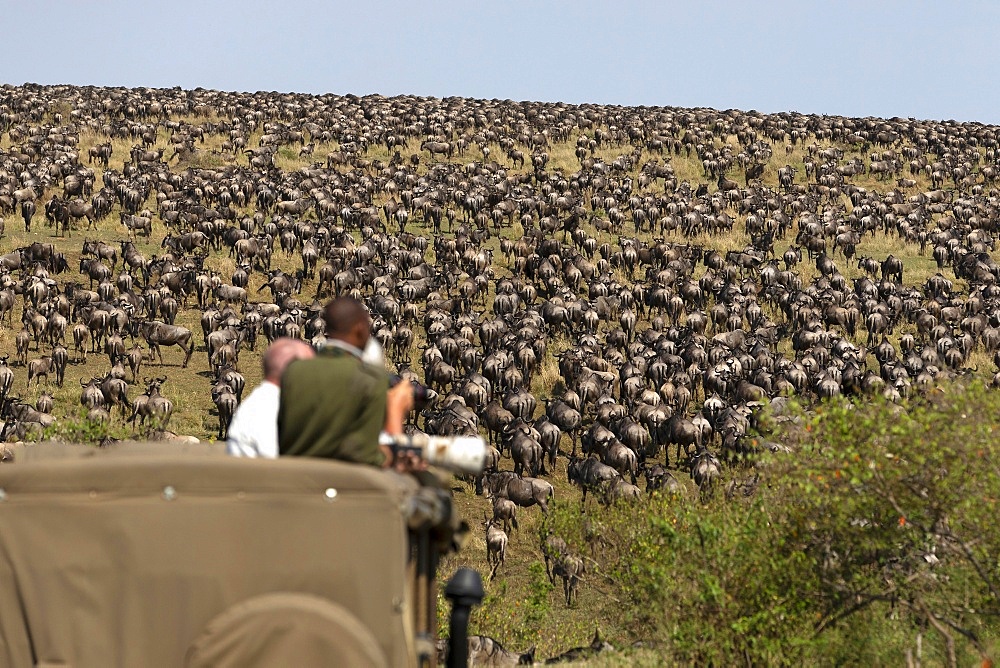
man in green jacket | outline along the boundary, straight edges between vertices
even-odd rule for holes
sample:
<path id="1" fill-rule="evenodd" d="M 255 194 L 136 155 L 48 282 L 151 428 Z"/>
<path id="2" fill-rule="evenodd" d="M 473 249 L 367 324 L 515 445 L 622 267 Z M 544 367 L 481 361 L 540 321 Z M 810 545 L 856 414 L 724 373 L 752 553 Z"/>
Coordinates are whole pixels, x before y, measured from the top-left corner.
<path id="1" fill-rule="evenodd" d="M 332 300 L 325 308 L 326 340 L 313 359 L 296 361 L 288 366 L 281 380 L 282 391 L 278 418 L 279 450 L 281 455 L 322 457 L 386 467 L 392 463 L 391 451 L 378 443 L 380 430 L 393 435 L 402 433 L 405 417 L 413 405 L 413 390 L 411 384 L 403 382 L 390 389 L 386 370 L 364 363 L 361 356 L 371 334 L 371 319 L 362 303 L 350 296 Z"/>

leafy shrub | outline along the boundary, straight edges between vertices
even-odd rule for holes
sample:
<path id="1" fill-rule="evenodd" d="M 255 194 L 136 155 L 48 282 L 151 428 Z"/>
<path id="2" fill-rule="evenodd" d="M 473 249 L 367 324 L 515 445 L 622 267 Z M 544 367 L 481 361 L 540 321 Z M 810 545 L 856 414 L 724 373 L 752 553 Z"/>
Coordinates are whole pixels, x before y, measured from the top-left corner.
<path id="1" fill-rule="evenodd" d="M 795 451 L 759 461 L 760 481 L 752 497 L 717 495 L 705 505 L 692 490 L 680 495 L 656 495 L 641 503 L 602 510 L 594 504 L 585 510 L 575 503 L 557 505 L 540 530 L 560 534 L 577 554 L 588 555 L 597 573 L 588 583 L 605 599 L 605 618 L 621 620 L 621 639 L 654 641 L 665 661 L 698 665 L 871 664 L 899 665 L 918 656 L 924 663 L 958 665 L 977 663 L 994 654 L 1000 598 L 1000 529 L 995 521 L 1000 484 L 995 435 L 1000 433 L 1000 396 L 979 385 L 955 386 L 914 401 L 904 410 L 890 403 L 832 402 L 789 423 L 777 436 Z"/>
<path id="2" fill-rule="evenodd" d="M 786 513 L 786 533 L 812 560 L 816 588 L 808 592 L 817 613 L 816 633 L 835 627 L 850 635 L 852 625 L 872 620 L 873 613 L 897 622 L 892 627 L 905 638 L 926 637 L 925 645 L 940 663 L 967 663 L 990 654 L 985 639 L 996 636 L 996 616 L 1000 609 L 1000 532 L 995 521 L 1000 484 L 996 439 L 1000 425 L 1000 396 L 978 384 L 946 386 L 910 403 L 905 410 L 884 402 L 862 405 L 839 402 L 824 406 L 799 434 L 800 452 L 776 464 L 773 470 L 778 493 L 795 502 L 795 511 Z"/>
<path id="3" fill-rule="evenodd" d="M 41 440 L 52 440 L 73 443 L 86 443 L 98 445 L 110 438 L 125 438 L 124 428 L 116 428 L 106 422 L 89 420 L 84 413 L 74 418 L 68 417 L 57 420 L 42 432 Z"/>

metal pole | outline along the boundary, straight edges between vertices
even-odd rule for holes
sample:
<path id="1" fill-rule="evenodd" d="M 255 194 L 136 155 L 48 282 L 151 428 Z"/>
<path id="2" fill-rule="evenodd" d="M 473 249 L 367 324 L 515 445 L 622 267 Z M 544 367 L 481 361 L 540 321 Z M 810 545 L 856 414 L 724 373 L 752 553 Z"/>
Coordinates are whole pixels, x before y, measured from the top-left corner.
<path id="1" fill-rule="evenodd" d="M 415 610 L 416 622 L 415 628 L 418 645 L 418 661 L 421 666 L 433 665 L 435 656 L 430 629 L 431 621 L 428 617 L 428 599 L 432 594 L 431 589 L 433 585 L 434 576 L 433 572 L 429 572 L 431 562 L 429 532 L 425 527 L 417 531 L 416 572 Z"/>
<path id="2" fill-rule="evenodd" d="M 485 594 L 480 574 L 476 571 L 468 568 L 459 568 L 446 586 L 445 596 L 452 602 L 452 610 L 451 614 L 448 659 L 447 664 L 448 668 L 466 668 L 468 661 L 468 624 L 472 607 L 481 603 Z"/>

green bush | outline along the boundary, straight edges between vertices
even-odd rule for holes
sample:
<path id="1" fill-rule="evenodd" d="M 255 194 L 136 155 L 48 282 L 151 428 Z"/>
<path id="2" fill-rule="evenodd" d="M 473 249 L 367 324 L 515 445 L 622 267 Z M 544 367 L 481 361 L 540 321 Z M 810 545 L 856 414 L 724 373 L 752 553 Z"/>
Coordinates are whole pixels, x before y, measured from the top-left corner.
<path id="1" fill-rule="evenodd" d="M 106 422 L 89 420 L 84 413 L 74 418 L 68 417 L 60 419 L 42 431 L 41 440 L 51 440 L 72 443 L 86 443 L 98 445 L 110 438 L 123 438 L 127 436 L 124 427 L 116 427 Z"/>
<path id="2" fill-rule="evenodd" d="M 1000 531 L 995 520 L 1000 483 L 995 440 L 1000 414 L 1000 395 L 974 385 L 953 387 L 912 402 L 906 410 L 889 403 L 832 402 L 785 425 L 778 438 L 793 447 L 794 453 L 771 456 L 757 464 L 760 480 L 753 496 L 717 494 L 704 505 L 695 493 L 656 496 L 641 503 L 604 509 L 572 503 L 557 505 L 540 530 L 556 532 L 593 564 L 589 582 L 606 599 L 604 618 L 620 620 L 620 640 L 651 640 L 667 662 L 704 665 L 873 664 L 903 665 L 910 658 L 931 665 L 971 665 L 994 655 L 1000 599 Z M 749 477 L 750 473 L 738 470 L 729 476 Z"/>
<path id="3" fill-rule="evenodd" d="M 776 463 L 772 470 L 777 492 L 795 503 L 795 512 L 787 512 L 787 533 L 812 560 L 817 588 L 809 592 L 818 615 L 817 634 L 833 629 L 850 636 L 852 624 L 871 623 L 875 614 L 893 621 L 881 639 L 887 648 L 920 636 L 926 652 L 939 663 L 966 664 L 991 654 L 989 643 L 995 637 L 1000 606 L 1000 534 L 995 521 L 1000 483 L 995 435 L 999 432 L 1000 396 L 977 383 L 965 387 L 955 385 L 940 389 L 901 408 L 885 402 L 858 406 L 843 401 L 826 405 L 795 435 L 801 444 L 797 454 Z"/>

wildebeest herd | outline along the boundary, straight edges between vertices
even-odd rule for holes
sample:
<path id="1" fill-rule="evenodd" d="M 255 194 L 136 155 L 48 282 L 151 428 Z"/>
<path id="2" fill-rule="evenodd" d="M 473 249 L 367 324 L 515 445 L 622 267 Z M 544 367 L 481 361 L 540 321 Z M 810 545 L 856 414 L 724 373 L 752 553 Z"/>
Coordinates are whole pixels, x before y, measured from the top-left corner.
<path id="1" fill-rule="evenodd" d="M 995 184 L 1000 168 L 997 128 L 980 124 L 654 107 L 644 108 L 487 100 L 10 85 L 0 88 L 0 212 L 6 253 L 0 256 L 0 323 L 5 323 L 0 378 L 4 440 L 37 438 L 60 419 L 84 412 L 90 424 L 131 425 L 148 437 L 169 437 L 180 416 L 217 411 L 220 438 L 267 341 L 279 336 L 314 338 L 322 334 L 321 304 L 332 295 L 351 294 L 367 302 L 391 366 L 435 390 L 437 397 L 412 427 L 440 434 L 485 433 L 493 446 L 490 471 L 474 485 L 492 501 L 486 536 L 492 572 L 501 572 L 517 509 L 551 503 L 556 470 L 604 503 L 637 499 L 650 491 L 693 484 L 708 496 L 732 463 L 781 445 L 753 435 L 762 408 L 773 398 L 884 395 L 898 401 L 956 376 L 977 372 L 1000 348 L 1000 269 L 992 258 L 1000 201 Z M 570 605 L 585 564 L 571 549 L 546 545 Z M 63 389 L 29 400 L 30 385 L 62 388 L 67 377 L 83 386 L 78 401 Z M 205 437 L 208 426 L 189 417 L 185 430 Z M 196 387 L 177 403 L 169 396 Z"/>

